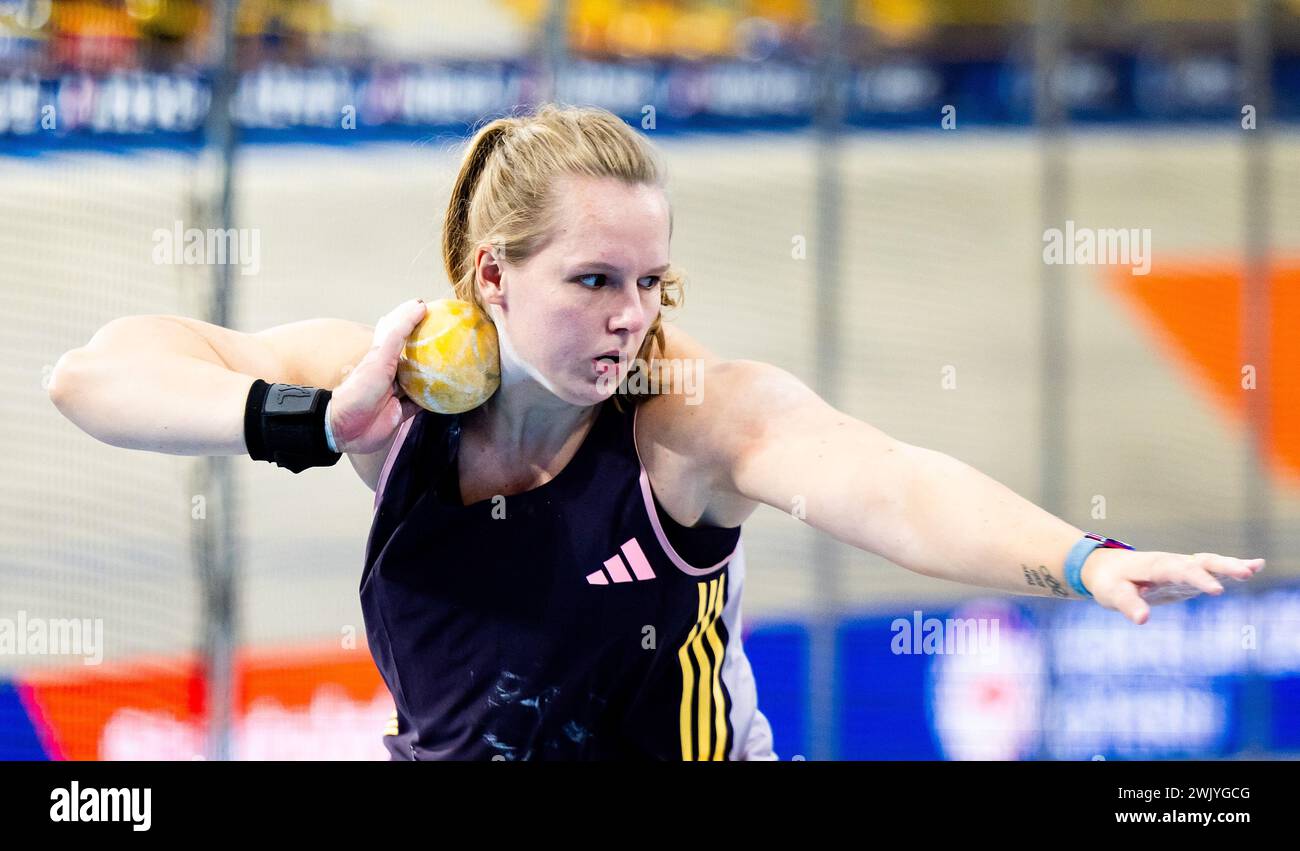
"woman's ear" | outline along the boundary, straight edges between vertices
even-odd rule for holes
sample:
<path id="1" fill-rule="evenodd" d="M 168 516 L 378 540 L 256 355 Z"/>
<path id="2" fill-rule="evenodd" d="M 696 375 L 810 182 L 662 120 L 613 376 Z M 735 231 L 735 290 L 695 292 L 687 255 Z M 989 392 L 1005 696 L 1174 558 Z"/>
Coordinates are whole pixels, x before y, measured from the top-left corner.
<path id="1" fill-rule="evenodd" d="M 504 285 L 502 264 L 497 260 L 501 253 L 501 247 L 488 244 L 478 246 L 475 255 L 475 264 L 477 272 L 475 285 L 478 289 L 484 305 L 491 304 L 504 305 Z"/>

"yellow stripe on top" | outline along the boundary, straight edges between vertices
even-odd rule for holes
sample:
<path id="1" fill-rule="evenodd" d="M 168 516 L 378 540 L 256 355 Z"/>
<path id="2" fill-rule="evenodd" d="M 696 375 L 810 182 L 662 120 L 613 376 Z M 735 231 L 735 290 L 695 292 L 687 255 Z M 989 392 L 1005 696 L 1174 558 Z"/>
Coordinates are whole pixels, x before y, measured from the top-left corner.
<path id="1" fill-rule="evenodd" d="M 715 711 L 716 743 L 713 760 L 725 760 L 726 734 L 725 704 L 720 681 L 720 676 L 724 660 L 724 649 L 717 633 L 717 623 L 724 606 L 726 575 L 725 572 L 719 579 L 719 588 L 713 617 L 706 633 L 716 661 L 713 671 L 712 684 Z M 702 715 L 702 724 L 707 724 Z"/>
<path id="2" fill-rule="evenodd" d="M 727 745 L 725 701 L 719 679 L 725 650 L 715 628 L 724 606 L 726 574 L 709 582 L 698 584 L 698 609 L 697 620 L 678 653 L 683 675 L 683 686 L 680 713 L 680 730 L 683 760 L 725 760 Z M 704 647 L 706 636 L 712 653 L 712 660 Z M 698 665 L 698 678 L 696 666 L 690 662 L 693 654 Z M 698 714 L 692 713 L 698 701 Z"/>
<path id="3" fill-rule="evenodd" d="M 705 618 L 706 610 L 705 583 L 699 583 L 697 587 L 699 595 L 697 621 L 693 626 L 685 643 L 679 648 L 678 655 L 682 670 L 683 682 L 682 698 L 680 708 L 680 730 L 682 753 L 682 760 L 687 761 L 693 760 L 693 737 L 691 733 L 691 725 L 693 689 L 693 668 L 688 657 L 688 649 L 692 644 Z"/>
<path id="4" fill-rule="evenodd" d="M 711 680 L 710 661 L 703 648 L 703 636 L 711 626 L 714 618 L 718 587 L 718 583 L 715 579 L 709 583 L 709 592 L 707 622 L 697 633 L 692 644 L 692 649 L 699 664 L 699 679 L 698 698 L 699 708 L 697 721 L 698 725 L 699 742 L 698 759 L 706 760 L 711 758 L 710 704 L 713 693 L 709 687 Z"/>

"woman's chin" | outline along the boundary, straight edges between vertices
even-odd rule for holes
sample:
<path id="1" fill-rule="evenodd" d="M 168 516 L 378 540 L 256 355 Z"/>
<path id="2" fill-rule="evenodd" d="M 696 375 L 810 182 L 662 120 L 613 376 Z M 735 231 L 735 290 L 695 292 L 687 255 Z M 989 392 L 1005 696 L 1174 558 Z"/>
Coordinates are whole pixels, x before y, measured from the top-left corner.
<path id="1" fill-rule="evenodd" d="M 612 375 L 607 377 L 603 376 L 583 382 L 580 387 L 574 389 L 574 404 L 590 405 L 602 403 L 618 392 L 618 382 Z"/>
<path id="2" fill-rule="evenodd" d="M 585 382 L 575 382 L 557 383 L 551 390 L 552 394 L 567 404 L 579 407 L 588 407 L 605 401 L 613 392 L 607 392 L 594 380 L 589 380 Z"/>

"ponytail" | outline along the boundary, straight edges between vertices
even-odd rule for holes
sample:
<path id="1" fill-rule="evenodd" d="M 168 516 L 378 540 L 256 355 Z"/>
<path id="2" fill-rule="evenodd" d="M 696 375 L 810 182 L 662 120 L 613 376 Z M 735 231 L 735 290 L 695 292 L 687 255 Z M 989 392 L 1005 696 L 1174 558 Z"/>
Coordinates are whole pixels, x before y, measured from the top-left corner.
<path id="1" fill-rule="evenodd" d="M 470 143 L 463 165 L 453 188 L 444 223 L 443 236 L 444 265 L 456 296 L 478 305 L 478 297 L 474 283 L 473 259 L 470 254 L 468 218 L 472 201 L 482 172 L 501 140 L 511 128 L 513 119 L 497 118 L 482 128 Z"/>

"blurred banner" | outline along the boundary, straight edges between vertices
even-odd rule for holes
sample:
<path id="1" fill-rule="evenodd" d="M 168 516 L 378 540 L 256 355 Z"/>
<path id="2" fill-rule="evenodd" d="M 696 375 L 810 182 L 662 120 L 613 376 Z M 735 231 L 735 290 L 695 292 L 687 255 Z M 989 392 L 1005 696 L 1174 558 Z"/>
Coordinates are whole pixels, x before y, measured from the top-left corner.
<path id="1" fill-rule="evenodd" d="M 420 137 L 437 131 L 460 133 L 480 119 L 538 101 L 546 84 L 546 72 L 534 62 L 488 60 L 293 66 L 270 62 L 241 74 L 232 110 L 235 123 L 249 143 L 277 141 L 340 143 Z M 810 127 L 817 79 L 806 62 L 721 60 L 621 62 L 576 61 L 560 72 L 554 97 L 563 102 L 596 104 L 655 134 L 705 130 L 752 130 Z M 198 145 L 211 96 L 209 79 L 197 71 L 156 72 L 134 69 L 96 75 L 81 71 L 53 78 L 15 72 L 0 80 L 0 150 L 19 152 L 102 144 Z M 1033 121 L 1032 65 L 1010 60 L 955 62 L 925 57 L 901 57 L 854 68 L 848 80 L 846 123 L 851 127 L 937 127 L 947 118 L 950 126 L 1027 125 Z M 1232 56 L 1207 53 L 1188 57 L 1080 54 L 1068 56 L 1059 78 L 1060 94 L 1072 120 L 1087 122 L 1236 122 L 1242 118 L 1241 72 Z M 1272 75 L 1277 89 L 1276 118 L 1300 119 L 1300 55 L 1277 58 Z"/>
<path id="2" fill-rule="evenodd" d="M 1018 604 L 1002 599 L 976 599 L 954 608 L 927 608 L 903 612 L 874 611 L 839 623 L 838 710 L 835 725 L 843 759 L 1211 759 L 1300 749 L 1300 607 L 1300 584 L 1249 596 L 1203 599 L 1157 610 L 1140 631 L 1117 614 L 1081 604 Z M 170 667 L 124 663 L 89 666 L 94 651 L 87 640 L 87 665 L 0 682 L 0 757 L 14 759 L 196 759 L 204 755 L 202 684 L 198 666 L 176 659 Z M 235 666 L 242 691 L 237 700 L 233 757 L 239 759 L 388 759 L 379 737 L 391 718 L 392 703 L 365 650 L 318 647 L 245 653 Z M 808 630 L 803 622 L 770 623 L 744 636 L 781 759 L 806 758 L 809 730 L 804 698 L 809 687 Z M 25 620 L 12 625 L 0 620 L 0 651 L 35 647 L 43 632 L 65 626 Z M 1263 753 L 1245 748 L 1246 729 L 1262 717 L 1269 724 Z M 1268 707 L 1249 700 L 1246 682 L 1260 680 Z"/>

